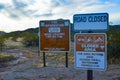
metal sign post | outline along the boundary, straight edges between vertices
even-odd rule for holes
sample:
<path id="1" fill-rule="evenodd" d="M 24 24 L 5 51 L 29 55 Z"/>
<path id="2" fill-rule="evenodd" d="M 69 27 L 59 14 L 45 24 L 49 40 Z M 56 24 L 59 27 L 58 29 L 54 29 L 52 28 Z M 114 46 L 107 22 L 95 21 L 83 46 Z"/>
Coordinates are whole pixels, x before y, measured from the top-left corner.
<path id="1" fill-rule="evenodd" d="M 43 52 L 43 66 L 46 67 L 46 61 L 45 52 Z"/>
<path id="2" fill-rule="evenodd" d="M 74 30 L 77 31 L 89 31 L 89 33 L 83 33 L 77 34 L 74 36 L 75 42 L 75 47 L 74 45 L 75 53 L 74 51 L 75 57 L 75 66 L 76 68 L 85 69 L 87 70 L 87 80 L 93 80 L 93 71 L 91 70 L 106 70 L 107 64 L 106 66 L 107 62 L 107 41 L 106 34 L 104 33 L 91 33 L 91 31 L 98 31 L 96 32 L 101 31 L 99 32 L 104 31 L 106 31 L 108 28 L 109 17 L 108 13 L 92 13 L 90 14 L 76 14 L 73 16 L 73 20 Z"/>
<path id="3" fill-rule="evenodd" d="M 106 70 L 107 64 L 107 44 L 106 40 L 107 42 L 106 34 L 102 33 L 78 33 L 80 34 L 76 34 L 75 37 L 75 50 L 74 48 L 75 52 L 74 51 L 75 55 L 75 67 L 80 69 L 84 69 L 87 70 L 87 76 L 88 80 L 92 80 L 93 76 L 93 71 L 91 70 L 104 70 L 102 71 Z"/>
<path id="4" fill-rule="evenodd" d="M 87 70 L 87 80 L 93 80 L 93 70 Z"/>
<path id="5" fill-rule="evenodd" d="M 38 56 L 40 56 L 40 32 L 38 32 Z"/>
<path id="6" fill-rule="evenodd" d="M 66 67 L 68 67 L 68 52 L 65 53 L 66 59 Z"/>
<path id="7" fill-rule="evenodd" d="M 87 70 L 87 80 L 93 80 L 93 70 Z M 88 33 L 92 33 L 92 31 L 88 31 Z"/>

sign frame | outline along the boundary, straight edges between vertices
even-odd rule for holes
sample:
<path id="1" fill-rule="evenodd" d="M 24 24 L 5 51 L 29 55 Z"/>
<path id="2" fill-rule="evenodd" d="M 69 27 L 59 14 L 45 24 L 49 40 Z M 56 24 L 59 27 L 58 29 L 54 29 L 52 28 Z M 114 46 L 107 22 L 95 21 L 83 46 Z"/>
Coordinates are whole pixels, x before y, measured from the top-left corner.
<path id="1" fill-rule="evenodd" d="M 74 63 L 75 68 L 79 69 L 88 70 L 93 70 L 106 71 L 107 67 L 107 35 L 104 33 L 76 33 L 74 37 L 75 40 L 74 45 L 74 59 L 75 65 Z M 98 35 L 96 34 L 100 35 L 104 35 L 105 37 L 104 38 L 105 42 L 104 40 L 105 44 L 104 43 L 105 47 L 105 52 L 102 54 L 104 54 L 103 59 L 104 57 L 104 61 L 103 64 L 104 68 L 96 68 L 92 67 L 94 68 L 86 67 L 82 66 L 84 67 L 77 67 L 77 63 L 78 64 L 76 57 L 77 58 L 76 44 L 76 36 L 79 35 Z M 83 54 L 84 51 L 77 51 L 80 52 Z M 93 53 L 95 54 L 97 54 L 97 52 Z M 90 52 L 92 53 L 94 52 Z M 88 51 L 88 53 L 89 53 L 89 52 Z M 84 57 L 84 56 L 83 55 L 83 57 Z M 85 59 L 86 59 L 86 58 L 85 57 Z M 80 63 L 80 62 L 79 61 L 79 63 Z"/>
<path id="2" fill-rule="evenodd" d="M 108 24 L 109 24 L 109 14 L 108 13 L 88 13 L 88 14 L 75 14 L 73 15 L 73 25 L 74 25 L 74 29 L 75 31 L 79 31 L 80 30 L 80 31 L 101 31 L 102 30 L 102 31 L 106 31 L 108 29 Z M 100 18 L 100 15 L 103 15 L 103 16 L 106 15 L 106 19 L 107 20 L 106 23 L 103 24 L 107 26 L 103 26 L 102 20 L 101 23 L 100 22 L 92 23 L 92 22 L 88 22 L 88 19 L 87 20 L 85 20 L 85 17 L 88 17 L 88 16 L 98 16 L 98 18 Z M 80 22 L 75 22 L 75 17 L 80 17 L 80 16 L 83 17 L 79 19 L 81 21 L 81 23 Z M 96 27 L 96 26 L 99 26 L 99 28 Z M 93 19 L 95 19 L 92 17 L 91 19 L 93 18 Z M 103 19 L 104 17 L 101 17 Z M 78 25 L 76 26 L 76 25 Z M 92 23 L 92 24 L 91 23 Z M 96 27 L 96 28 L 95 27 Z"/>
<path id="3" fill-rule="evenodd" d="M 61 53 L 61 52 L 70 52 L 71 49 L 71 45 L 70 44 L 71 43 L 71 38 L 70 37 L 72 37 L 70 36 L 70 27 L 71 27 L 71 23 L 70 23 L 70 20 L 67 19 L 58 19 L 58 20 L 41 20 L 39 21 L 39 33 L 40 35 L 39 35 L 39 50 L 40 50 L 40 52 L 56 52 L 59 53 L 60 52 Z M 56 21 L 57 22 L 57 21 L 64 21 L 65 22 L 65 21 L 68 21 L 69 22 L 69 25 L 67 26 L 69 31 L 68 31 L 69 33 L 68 33 L 69 40 L 68 41 L 69 41 L 69 44 L 68 44 L 69 45 L 69 50 L 64 50 L 64 51 L 61 51 L 61 50 L 56 51 L 54 50 L 52 51 L 52 50 L 41 50 L 41 31 L 40 31 L 40 28 L 41 28 L 41 22 L 47 22 L 47 21 L 51 21 L 52 22 L 52 21 Z M 65 25 L 65 24 L 64 24 Z M 65 26 L 64 27 L 65 27 Z M 60 27 L 59 27 L 60 28 Z M 58 31 L 59 31 L 59 30 Z"/>

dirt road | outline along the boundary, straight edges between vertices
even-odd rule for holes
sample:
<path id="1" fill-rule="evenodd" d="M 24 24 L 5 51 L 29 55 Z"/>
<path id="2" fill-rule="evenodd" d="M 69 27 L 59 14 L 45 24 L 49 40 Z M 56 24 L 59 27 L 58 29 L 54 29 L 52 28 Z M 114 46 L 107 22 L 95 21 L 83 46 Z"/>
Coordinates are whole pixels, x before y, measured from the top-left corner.
<path id="1" fill-rule="evenodd" d="M 37 54 L 37 50 L 26 50 L 12 49 L 14 50 L 10 50 L 6 52 L 11 53 L 17 54 L 17 55 L 19 58 L 15 61 L 14 61 L 7 63 L 7 66 L 0 68 L 0 80 L 87 80 L 87 72 L 86 70 L 82 70 L 76 69 L 74 67 L 74 58 L 72 53 L 69 54 L 69 65 L 67 69 L 65 66 L 65 55 L 64 53 L 60 54 L 52 53 L 47 53 L 46 56 L 46 67 L 43 67 L 43 61 L 42 52 L 39 57 Z M 109 64 L 107 70 L 105 71 L 93 71 L 93 80 L 120 80 L 120 64 Z"/>

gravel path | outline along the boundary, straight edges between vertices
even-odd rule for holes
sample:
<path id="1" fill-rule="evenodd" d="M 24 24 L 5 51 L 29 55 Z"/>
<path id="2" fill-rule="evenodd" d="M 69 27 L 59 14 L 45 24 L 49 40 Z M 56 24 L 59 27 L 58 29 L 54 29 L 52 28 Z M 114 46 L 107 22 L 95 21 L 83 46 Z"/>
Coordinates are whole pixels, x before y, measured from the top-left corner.
<path id="1" fill-rule="evenodd" d="M 21 62 L 15 64 L 17 65 L 11 65 L 7 67 L 3 68 L 0 68 L 0 80 L 87 80 L 87 71 L 85 70 L 76 69 L 74 68 L 74 64 L 70 62 L 71 60 L 70 58 L 69 61 L 69 66 L 67 69 L 64 64 L 66 64 L 62 61 L 58 61 L 60 60 L 56 58 L 54 58 L 52 54 L 47 54 L 47 64 L 46 62 L 47 66 L 45 67 L 43 67 L 42 54 L 38 57 L 36 52 L 31 52 L 30 50 L 30 54 L 28 51 L 28 53 L 24 51 L 19 52 L 23 58 L 20 60 Z M 112 65 L 108 65 L 107 71 L 93 71 L 93 80 L 120 80 L 120 64 L 110 64 Z M 57 57 L 58 57 L 58 55 L 54 56 Z M 62 54 L 60 57 L 63 56 Z M 21 61 L 22 60 L 24 61 Z"/>

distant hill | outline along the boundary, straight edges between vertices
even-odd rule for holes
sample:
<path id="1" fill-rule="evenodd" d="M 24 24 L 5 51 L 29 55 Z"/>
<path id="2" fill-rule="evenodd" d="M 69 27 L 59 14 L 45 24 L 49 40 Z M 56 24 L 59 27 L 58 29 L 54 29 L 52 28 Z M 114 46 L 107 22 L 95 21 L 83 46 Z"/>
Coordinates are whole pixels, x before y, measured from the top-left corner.
<path id="1" fill-rule="evenodd" d="M 25 32 L 32 33 L 38 33 L 39 31 L 39 27 L 35 28 L 30 28 L 23 31 L 16 31 L 8 33 L 6 34 L 20 34 Z M 109 25 L 109 29 L 114 28 L 116 28 L 120 30 L 120 25 Z M 72 25 L 71 23 L 71 32 L 75 33 L 74 32 L 73 23 Z M 5 32 L 0 32 L 0 34 L 5 34 Z"/>
<path id="2" fill-rule="evenodd" d="M 39 32 L 39 28 L 32 28 L 28 29 L 22 32 L 24 32 L 34 33 L 38 33 Z"/>
<path id="3" fill-rule="evenodd" d="M 6 34 L 6 32 L 2 31 L 0 31 L 0 35 Z"/>
<path id="4" fill-rule="evenodd" d="M 120 25 L 110 25 L 109 28 L 116 28 L 120 30 Z"/>
<path id="5" fill-rule="evenodd" d="M 30 33 L 38 33 L 39 32 L 39 28 L 38 27 L 36 28 L 30 28 L 23 31 L 16 31 L 8 33 L 9 34 L 19 34 L 27 32 Z"/>

